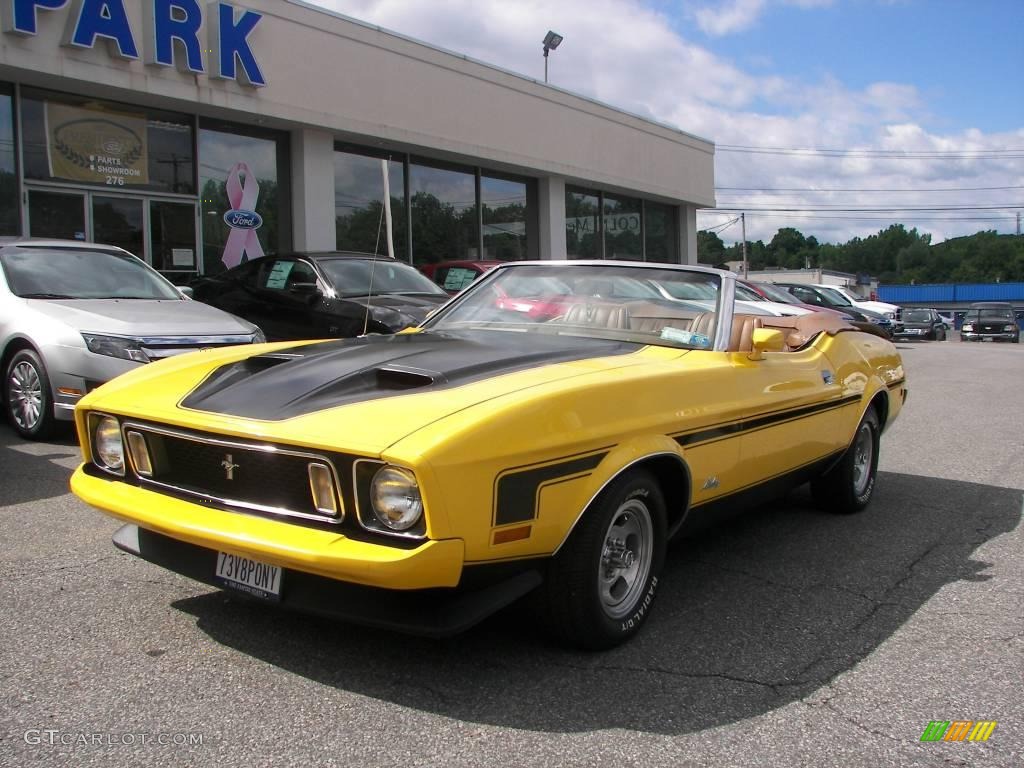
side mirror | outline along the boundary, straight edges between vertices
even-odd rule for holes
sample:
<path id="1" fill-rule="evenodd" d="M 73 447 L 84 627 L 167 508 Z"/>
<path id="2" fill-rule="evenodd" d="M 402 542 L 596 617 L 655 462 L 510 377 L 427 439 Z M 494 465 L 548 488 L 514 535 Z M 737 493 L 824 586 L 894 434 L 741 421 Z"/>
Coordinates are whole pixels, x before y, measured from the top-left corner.
<path id="1" fill-rule="evenodd" d="M 758 328 L 753 331 L 752 338 L 752 342 L 753 350 L 749 356 L 751 360 L 762 360 L 765 352 L 774 351 L 783 351 L 785 347 L 783 332 L 775 329 L 762 328 Z"/>
<path id="2" fill-rule="evenodd" d="M 194 292 L 192 287 L 186 286 L 179 286 L 178 289 L 182 295 L 189 299 L 194 299 Z"/>

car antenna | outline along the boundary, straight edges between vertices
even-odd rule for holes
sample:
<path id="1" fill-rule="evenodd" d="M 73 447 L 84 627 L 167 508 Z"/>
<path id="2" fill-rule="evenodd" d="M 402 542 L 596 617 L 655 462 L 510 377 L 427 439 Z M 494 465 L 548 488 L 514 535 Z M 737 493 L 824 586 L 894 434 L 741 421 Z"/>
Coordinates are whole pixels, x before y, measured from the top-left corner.
<path id="1" fill-rule="evenodd" d="M 383 201 L 372 262 L 364 319 L 363 335 L 367 334 L 373 288 L 373 282 L 377 255 L 379 248 L 382 225 L 386 223 L 386 241 L 389 257 L 394 259 L 394 252 L 390 193 L 388 167 L 390 157 L 381 159 L 381 164 L 383 184 Z"/>

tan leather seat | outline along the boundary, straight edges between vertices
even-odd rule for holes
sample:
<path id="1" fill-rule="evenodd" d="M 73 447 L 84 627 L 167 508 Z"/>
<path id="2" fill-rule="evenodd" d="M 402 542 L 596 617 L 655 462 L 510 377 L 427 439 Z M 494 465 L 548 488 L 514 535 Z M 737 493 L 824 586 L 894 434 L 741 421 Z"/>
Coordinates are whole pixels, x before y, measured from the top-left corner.
<path id="1" fill-rule="evenodd" d="M 688 329 L 693 316 L 693 312 L 679 311 L 654 303 L 643 301 L 631 301 L 628 306 L 630 329 L 653 334 L 659 333 L 666 326 L 681 329 Z"/>
<path id="2" fill-rule="evenodd" d="M 710 339 L 714 338 L 717 316 L 715 312 L 707 312 L 697 315 L 691 322 L 689 330 L 694 333 L 698 333 L 708 337 Z"/>
<path id="3" fill-rule="evenodd" d="M 761 316 L 745 314 L 734 314 L 733 319 L 732 329 L 728 351 L 733 352 L 746 352 L 753 351 L 753 333 L 755 329 L 765 327 Z"/>
<path id="4" fill-rule="evenodd" d="M 563 320 L 567 324 L 586 325 L 618 329 L 630 329 L 629 313 L 625 305 L 620 304 L 589 302 L 582 302 L 571 306 L 564 315 Z"/>

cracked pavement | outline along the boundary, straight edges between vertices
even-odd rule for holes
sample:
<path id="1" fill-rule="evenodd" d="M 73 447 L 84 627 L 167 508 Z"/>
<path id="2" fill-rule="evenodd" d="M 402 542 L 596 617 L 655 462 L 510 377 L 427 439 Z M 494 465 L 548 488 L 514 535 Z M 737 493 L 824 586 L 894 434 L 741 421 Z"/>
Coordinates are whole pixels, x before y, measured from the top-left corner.
<path id="1" fill-rule="evenodd" d="M 1024 532 L 1024 412 L 1019 391 L 1024 358 L 1019 345 L 901 344 L 911 394 L 904 413 L 883 438 L 877 495 L 867 512 L 845 518 L 817 512 L 805 489 L 672 545 L 652 619 L 634 643 L 601 655 L 569 652 L 550 645 L 535 625 L 528 601 L 514 606 L 460 637 L 439 643 L 269 610 L 199 585 L 116 551 L 109 540 L 118 524 L 88 508 L 66 492 L 77 451 L 70 433 L 48 444 L 22 444 L 0 420 L 0 517 L 6 545 L 0 555 L 0 596 L 6 606 L 0 634 L 0 766 L 35 764 L 81 766 L 142 765 L 505 766 L 1012 766 L 1024 765 Z M 930 720 L 998 720 L 998 726 L 986 743 L 919 742 Z M 202 734 L 202 745 L 60 743 L 60 735 Z M 57 744 L 31 743 L 30 732 L 57 731 Z"/>

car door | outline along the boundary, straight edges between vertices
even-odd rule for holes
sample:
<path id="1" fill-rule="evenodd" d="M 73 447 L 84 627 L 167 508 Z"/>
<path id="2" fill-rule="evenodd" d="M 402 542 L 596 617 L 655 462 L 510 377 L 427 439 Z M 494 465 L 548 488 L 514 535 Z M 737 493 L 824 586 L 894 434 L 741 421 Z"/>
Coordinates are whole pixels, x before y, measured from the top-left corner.
<path id="1" fill-rule="evenodd" d="M 259 291 L 264 322 L 260 324 L 269 340 L 293 340 L 325 337 L 329 335 L 318 318 L 317 307 L 323 299 L 318 276 L 312 265 L 307 261 L 293 257 L 266 259 L 259 278 Z"/>
<path id="2" fill-rule="evenodd" d="M 859 398 L 844 397 L 843 387 L 829 359 L 813 344 L 799 351 L 766 352 L 762 360 L 751 360 L 748 352 L 731 353 L 740 404 L 740 415 L 743 425 L 740 444 L 740 464 L 743 484 L 754 484 L 780 477 L 844 448 L 849 439 L 845 428 L 844 409 L 855 408 Z"/>
<path id="3" fill-rule="evenodd" d="M 260 262 L 256 261 L 247 263 L 206 280 L 201 281 L 195 290 L 195 298 L 255 323 L 262 328 L 262 324 L 257 318 L 263 314 L 260 305 L 261 301 L 257 291 L 257 282 L 260 270 Z"/>

